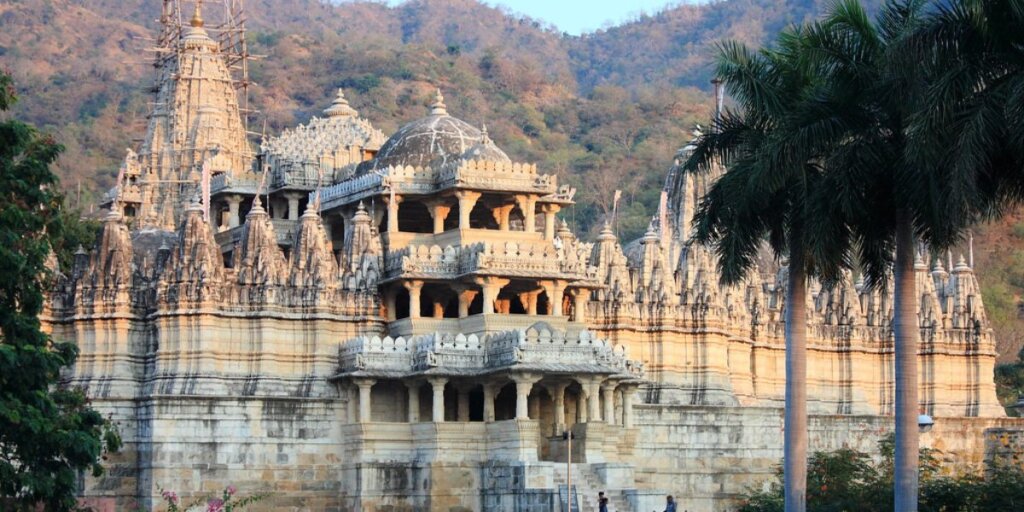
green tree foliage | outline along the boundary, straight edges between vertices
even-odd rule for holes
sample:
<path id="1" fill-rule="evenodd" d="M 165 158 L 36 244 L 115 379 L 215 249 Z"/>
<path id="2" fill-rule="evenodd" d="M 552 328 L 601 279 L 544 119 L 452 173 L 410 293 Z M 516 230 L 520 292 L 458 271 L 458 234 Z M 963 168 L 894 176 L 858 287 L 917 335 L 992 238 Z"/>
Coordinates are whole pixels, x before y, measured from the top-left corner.
<path id="1" fill-rule="evenodd" d="M 28 124 L 8 118 L 0 123 L 0 499 L 5 506 L 34 511 L 36 504 L 44 504 L 47 510 L 70 510 L 75 507 L 76 475 L 85 469 L 97 476 L 103 472 L 100 459 L 104 449 L 117 450 L 120 441 L 108 422 L 97 412 L 89 407 L 82 391 L 59 385 L 61 369 L 75 362 L 77 347 L 69 343 L 55 343 L 42 331 L 39 316 L 44 304 L 43 291 L 50 278 L 46 264 L 56 240 L 64 234 L 64 216 L 59 213 L 62 199 L 57 190 L 57 179 L 50 169 L 62 148 L 51 137 L 39 134 Z M 0 110 L 7 110 L 16 100 L 11 77 L 3 72 L 0 76 Z"/>
<path id="2" fill-rule="evenodd" d="M 893 510 L 893 496 L 894 438 L 888 436 L 880 442 L 878 459 L 848 447 L 829 452 L 817 452 L 809 458 L 807 512 L 889 512 Z M 1019 510 L 1024 501 L 1024 471 L 1019 467 L 1004 465 L 990 467 L 984 474 L 968 472 L 953 475 L 943 474 L 936 451 L 925 449 L 920 452 L 919 462 L 921 482 L 919 512 L 983 512 Z M 768 489 L 751 493 L 744 497 L 738 512 L 782 512 L 783 501 L 780 470 L 775 481 L 768 484 Z"/>

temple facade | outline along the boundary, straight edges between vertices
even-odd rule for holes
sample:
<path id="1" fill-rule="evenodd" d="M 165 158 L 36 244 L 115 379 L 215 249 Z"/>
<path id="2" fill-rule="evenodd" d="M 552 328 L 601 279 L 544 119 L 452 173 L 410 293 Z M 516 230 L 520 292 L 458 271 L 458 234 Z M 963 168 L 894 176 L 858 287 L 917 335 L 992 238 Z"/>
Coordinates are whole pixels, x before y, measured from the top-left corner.
<path id="1" fill-rule="evenodd" d="M 689 511 L 728 510 L 741 493 L 770 478 L 781 457 L 786 263 L 767 263 L 740 286 L 721 287 L 712 251 L 687 241 L 695 205 L 715 176 L 697 177 L 678 171 L 686 146 L 668 172 L 662 207 L 642 239 L 621 243 L 608 225 L 591 242 L 579 239 L 558 214 L 573 204 L 574 190 L 530 162 L 515 162 L 480 128 L 451 115 L 439 90 L 422 116 L 386 138 L 339 93 L 320 117 L 253 145 L 247 140 L 221 49 L 205 30 L 199 10 L 180 37 L 179 58 L 165 59 L 146 140 L 127 155 L 95 248 L 80 248 L 71 269 L 59 269 L 44 321 L 56 340 L 77 342 L 82 355 L 65 380 L 86 390 L 94 405 L 118 423 L 126 449 L 111 456 L 107 476 L 82 481 L 83 498 L 102 510 L 159 509 L 161 488 L 194 498 L 233 485 L 245 493 L 273 493 L 257 508 L 320 511 L 550 511 L 566 499 L 570 445 L 574 491 L 585 508 L 604 490 L 618 511 L 660 510 L 670 493 Z M 993 386 L 994 344 L 971 259 L 923 257 L 919 259 L 921 411 L 936 417 L 936 428 L 922 440 L 967 466 L 983 463 L 993 438 L 1022 426 L 1004 415 Z M 808 368 L 812 450 L 850 446 L 870 452 L 892 426 L 894 376 L 891 293 L 871 290 L 852 276 L 830 289 L 813 283 L 808 298 L 809 343 Z"/>

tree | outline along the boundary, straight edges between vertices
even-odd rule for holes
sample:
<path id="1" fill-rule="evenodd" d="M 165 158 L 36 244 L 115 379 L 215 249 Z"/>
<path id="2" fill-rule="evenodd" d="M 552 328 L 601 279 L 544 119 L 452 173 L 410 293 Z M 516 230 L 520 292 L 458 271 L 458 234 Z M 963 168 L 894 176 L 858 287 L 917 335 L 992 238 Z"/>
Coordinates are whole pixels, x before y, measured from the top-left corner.
<path id="1" fill-rule="evenodd" d="M 62 235 L 63 227 L 59 213 L 62 198 L 56 191 L 57 179 L 50 169 L 62 148 L 51 137 L 39 134 L 30 126 L 16 120 L 0 121 L 0 500 L 16 509 L 33 509 L 41 503 L 49 510 L 70 510 L 75 507 L 76 478 L 78 471 L 89 470 L 97 477 L 103 472 L 100 459 L 104 449 L 117 450 L 120 441 L 108 422 L 97 412 L 89 407 L 82 392 L 59 385 L 61 369 L 74 363 L 78 348 L 71 343 L 55 343 L 42 331 L 39 316 L 44 304 L 43 290 L 50 278 L 46 263 L 52 254 L 53 242 Z M 16 99 L 10 76 L 0 72 L 0 111 L 7 110 Z"/>
<path id="2" fill-rule="evenodd" d="M 805 511 L 807 494 L 806 299 L 808 277 L 816 274 L 817 263 L 811 254 L 827 255 L 830 251 L 812 251 L 806 230 L 811 209 L 809 201 L 821 178 L 821 170 L 814 155 L 816 144 L 800 144 L 792 138 L 792 113 L 819 77 L 819 71 L 808 66 L 803 51 L 803 29 L 798 27 L 780 33 L 775 48 L 752 52 L 739 42 L 727 42 L 720 46 L 717 73 L 738 105 L 738 111 L 726 110 L 715 120 L 715 130 L 699 137 L 684 166 L 686 172 L 707 173 L 720 164 L 728 169 L 714 183 L 700 204 L 695 219 L 694 242 L 713 245 L 717 252 L 723 285 L 740 283 L 752 268 L 766 239 L 777 259 L 789 258 L 785 306 L 786 370 L 784 449 L 784 489 L 786 512 Z"/>

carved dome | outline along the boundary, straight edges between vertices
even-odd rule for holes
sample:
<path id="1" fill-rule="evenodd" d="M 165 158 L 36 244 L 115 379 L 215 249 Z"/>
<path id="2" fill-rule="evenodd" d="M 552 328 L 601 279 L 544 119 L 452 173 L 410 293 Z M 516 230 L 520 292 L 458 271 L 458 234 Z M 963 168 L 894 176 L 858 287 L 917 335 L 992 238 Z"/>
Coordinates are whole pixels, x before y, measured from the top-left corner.
<path id="1" fill-rule="evenodd" d="M 507 163 L 511 163 L 511 160 L 504 151 L 499 148 L 488 136 L 486 127 L 484 125 L 480 141 L 468 149 L 461 157 L 464 160 L 478 160 Z"/>
<path id="2" fill-rule="evenodd" d="M 412 166 L 416 167 L 437 166 L 460 159 L 470 148 L 478 144 L 482 138 L 482 132 L 469 124 L 448 114 L 439 91 L 428 116 L 407 124 L 401 128 L 384 143 L 372 162 L 372 169 L 380 169 L 392 166 Z"/>

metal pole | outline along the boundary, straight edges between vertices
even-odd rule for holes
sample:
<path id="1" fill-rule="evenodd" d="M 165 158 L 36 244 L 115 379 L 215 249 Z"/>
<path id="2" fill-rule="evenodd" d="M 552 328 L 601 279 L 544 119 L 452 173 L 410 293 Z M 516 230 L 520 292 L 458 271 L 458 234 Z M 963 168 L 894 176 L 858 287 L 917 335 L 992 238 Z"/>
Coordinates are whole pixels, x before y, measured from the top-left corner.
<path id="1" fill-rule="evenodd" d="M 573 435 L 570 429 L 567 434 L 568 449 L 567 464 L 567 502 L 568 512 L 572 512 L 572 501 L 573 497 L 571 481 L 572 481 L 571 474 L 572 439 Z"/>

